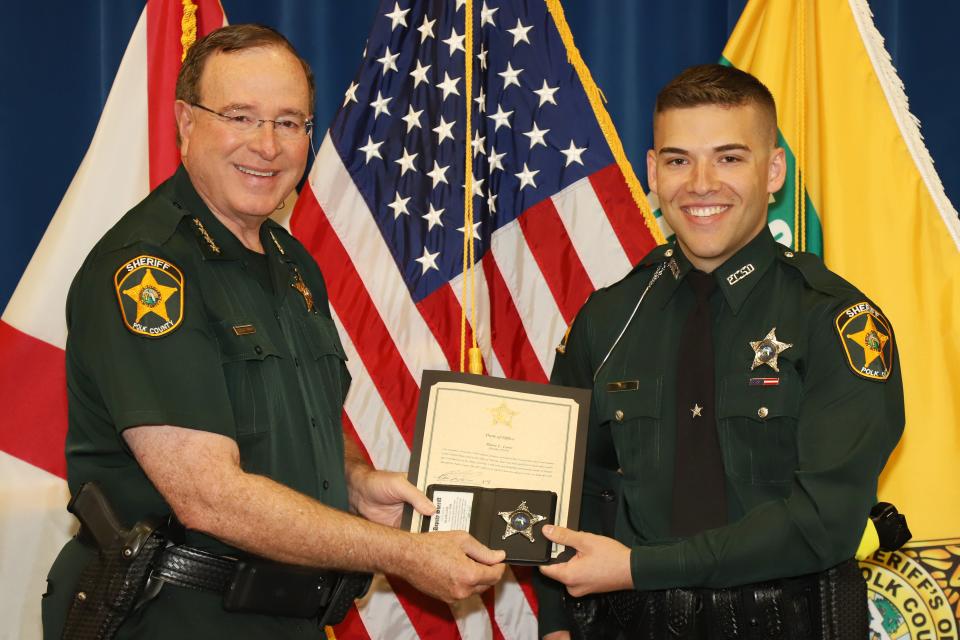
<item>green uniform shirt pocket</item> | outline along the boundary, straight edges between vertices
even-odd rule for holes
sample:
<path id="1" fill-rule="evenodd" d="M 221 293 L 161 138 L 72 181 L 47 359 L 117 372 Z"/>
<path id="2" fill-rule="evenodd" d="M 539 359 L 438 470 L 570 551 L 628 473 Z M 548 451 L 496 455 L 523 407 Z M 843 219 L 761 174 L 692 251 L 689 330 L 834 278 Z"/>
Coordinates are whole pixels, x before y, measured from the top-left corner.
<path id="1" fill-rule="evenodd" d="M 735 374 L 724 377 L 720 391 L 718 415 L 724 462 L 727 473 L 736 479 L 754 484 L 789 483 L 798 464 L 797 426 L 802 388 L 797 375 L 791 370 L 784 369 L 780 375 L 778 384 L 769 386 L 750 386 L 750 374 Z"/>
<path id="2" fill-rule="evenodd" d="M 661 424 L 662 377 L 627 381 L 631 384 L 622 384 L 606 381 L 597 385 L 595 393 L 600 428 L 608 428 L 614 443 L 620 467 L 627 480 L 640 479 L 651 476 L 660 469 L 662 443 Z M 611 390 L 624 388 L 628 390 Z"/>
<path id="3" fill-rule="evenodd" d="M 219 321 L 213 325 L 219 345 L 224 374 L 233 410 L 238 443 L 241 439 L 268 433 L 271 427 L 271 416 L 275 415 L 272 405 L 278 396 L 267 382 L 281 380 L 279 370 L 282 353 L 263 328 L 251 332 L 246 327 L 254 326 L 242 320 Z M 239 332 L 236 327 L 244 327 Z"/>
<path id="4" fill-rule="evenodd" d="M 324 390 L 326 410 L 338 420 L 350 383 L 350 375 L 346 366 L 347 357 L 344 351 L 335 325 L 332 319 L 322 314 L 309 314 L 302 317 L 300 324 L 310 354 L 315 362 L 320 376 L 318 380 Z"/>

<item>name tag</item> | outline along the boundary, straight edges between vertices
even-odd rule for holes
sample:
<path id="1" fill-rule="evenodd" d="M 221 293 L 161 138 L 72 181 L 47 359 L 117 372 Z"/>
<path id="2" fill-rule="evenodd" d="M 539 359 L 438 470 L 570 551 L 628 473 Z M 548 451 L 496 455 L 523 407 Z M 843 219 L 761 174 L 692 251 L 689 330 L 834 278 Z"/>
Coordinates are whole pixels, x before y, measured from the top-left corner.
<path id="1" fill-rule="evenodd" d="M 243 324 L 241 325 L 236 325 L 232 327 L 233 332 L 238 336 L 248 335 L 256 333 L 255 327 L 251 324 Z"/>
<path id="2" fill-rule="evenodd" d="M 621 381 L 608 383 L 606 388 L 608 392 L 633 391 L 637 390 L 639 387 L 639 380 L 631 380 L 629 381 Z"/>

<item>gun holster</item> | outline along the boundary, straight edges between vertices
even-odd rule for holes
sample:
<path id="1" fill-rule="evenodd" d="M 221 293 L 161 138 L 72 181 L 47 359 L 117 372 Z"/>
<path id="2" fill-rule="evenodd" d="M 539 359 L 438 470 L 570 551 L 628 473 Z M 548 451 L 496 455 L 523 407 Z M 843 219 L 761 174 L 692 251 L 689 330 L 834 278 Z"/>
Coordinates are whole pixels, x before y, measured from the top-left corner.
<path id="1" fill-rule="evenodd" d="M 115 525 L 116 519 L 96 485 L 87 482 L 74 496 L 68 509 L 81 520 L 81 529 L 77 536 L 86 544 L 97 547 L 97 556 L 82 570 L 64 627 L 62 640 L 109 640 L 130 613 L 146 601 L 144 588 L 154 562 L 167 545 L 165 528 L 170 518 L 152 517 L 137 523 L 128 530 L 114 527 L 110 536 L 110 529 L 104 527 L 104 523 Z M 97 500 L 77 501 L 82 492 L 96 492 Z M 86 512 L 80 513 L 80 508 L 86 508 Z"/>

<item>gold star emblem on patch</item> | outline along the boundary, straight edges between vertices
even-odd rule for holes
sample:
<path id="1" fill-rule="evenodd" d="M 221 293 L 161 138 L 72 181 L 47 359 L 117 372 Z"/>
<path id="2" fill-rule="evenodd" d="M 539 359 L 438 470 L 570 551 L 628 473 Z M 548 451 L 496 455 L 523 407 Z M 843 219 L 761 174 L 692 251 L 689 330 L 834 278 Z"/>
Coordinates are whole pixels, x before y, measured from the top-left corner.
<path id="1" fill-rule="evenodd" d="M 862 330 L 858 332 L 847 334 L 846 337 L 854 341 L 857 345 L 863 349 L 864 365 L 868 367 L 873 362 L 879 357 L 884 370 L 887 366 L 884 355 L 884 348 L 890 336 L 884 334 L 876 325 L 872 316 L 867 315 L 865 324 Z"/>
<path id="2" fill-rule="evenodd" d="M 518 412 L 511 410 L 507 405 L 505 401 L 498 406 L 487 410 L 492 414 L 492 416 L 494 426 L 501 424 L 512 428 L 512 419 Z"/>
<path id="3" fill-rule="evenodd" d="M 774 371 L 779 372 L 778 363 L 778 357 L 780 353 L 793 346 L 791 343 L 786 343 L 778 341 L 775 334 L 776 328 L 774 327 L 770 331 L 762 340 L 749 342 L 751 348 L 754 352 L 754 359 L 750 369 L 752 370 L 764 364 L 769 365 Z"/>
<path id="4" fill-rule="evenodd" d="M 699 406 L 696 402 L 694 406 L 691 410 L 692 418 L 702 417 L 702 413 L 703 407 Z"/>
<path id="5" fill-rule="evenodd" d="M 121 265 L 114 277 L 114 284 L 124 325 L 135 334 L 151 337 L 159 337 L 176 329 L 183 320 L 183 276 L 179 269 L 165 259 L 147 255 L 141 255 Z"/>

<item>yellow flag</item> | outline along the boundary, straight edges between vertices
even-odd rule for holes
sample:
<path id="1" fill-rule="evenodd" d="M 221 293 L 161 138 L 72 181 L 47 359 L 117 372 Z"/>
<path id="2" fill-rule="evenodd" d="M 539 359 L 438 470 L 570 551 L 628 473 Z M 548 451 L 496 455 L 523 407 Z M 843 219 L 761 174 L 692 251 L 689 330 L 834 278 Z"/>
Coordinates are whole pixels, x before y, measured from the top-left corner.
<path id="1" fill-rule="evenodd" d="M 881 479 L 879 499 L 895 503 L 907 516 L 915 540 L 899 554 L 877 553 L 861 563 L 870 588 L 871 638 L 957 638 L 960 613 L 960 352 L 960 222 L 941 185 L 900 82 L 873 21 L 866 0 L 750 0 L 724 51 L 725 61 L 758 77 L 775 95 L 782 141 L 789 155 L 790 180 L 771 206 L 771 228 L 785 244 L 822 254 L 828 266 L 868 294 L 892 321 L 900 353 L 906 404 L 907 428 Z"/>

